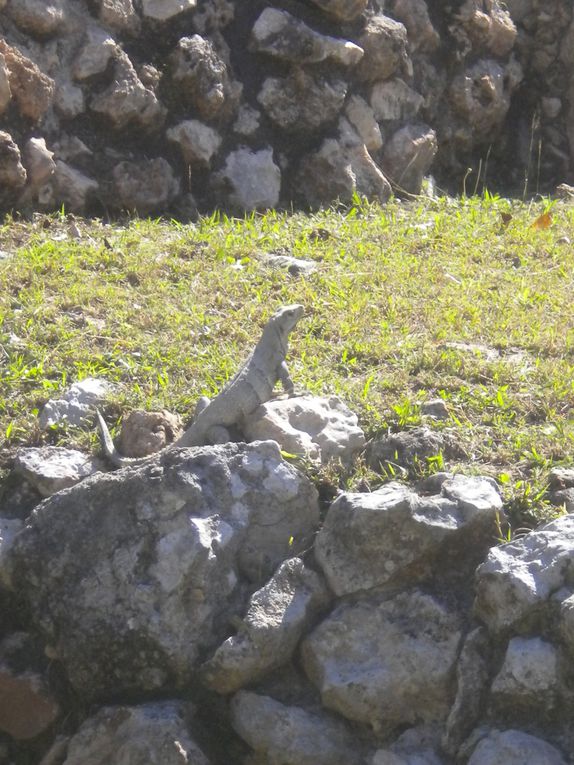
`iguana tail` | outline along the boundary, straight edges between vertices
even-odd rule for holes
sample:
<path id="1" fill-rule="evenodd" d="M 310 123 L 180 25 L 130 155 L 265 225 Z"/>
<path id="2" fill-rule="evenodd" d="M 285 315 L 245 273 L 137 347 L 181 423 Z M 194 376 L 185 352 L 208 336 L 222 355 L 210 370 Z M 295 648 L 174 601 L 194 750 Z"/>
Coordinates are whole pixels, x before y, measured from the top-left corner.
<path id="1" fill-rule="evenodd" d="M 107 457 L 112 463 L 116 467 L 136 466 L 145 462 L 149 459 L 148 457 L 134 458 L 124 457 L 117 451 L 108 428 L 100 412 L 96 409 L 97 418 L 101 444 L 104 451 Z"/>

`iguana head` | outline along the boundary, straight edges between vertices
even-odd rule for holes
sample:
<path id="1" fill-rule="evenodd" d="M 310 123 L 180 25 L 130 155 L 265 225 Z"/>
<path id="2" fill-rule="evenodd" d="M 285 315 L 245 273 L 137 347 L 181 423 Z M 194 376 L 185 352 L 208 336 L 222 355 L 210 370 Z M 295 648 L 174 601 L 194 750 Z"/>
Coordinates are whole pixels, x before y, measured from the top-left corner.
<path id="1" fill-rule="evenodd" d="M 271 322 L 283 333 L 287 334 L 292 330 L 304 313 L 304 307 L 299 304 L 293 304 L 280 308 L 271 318 Z"/>

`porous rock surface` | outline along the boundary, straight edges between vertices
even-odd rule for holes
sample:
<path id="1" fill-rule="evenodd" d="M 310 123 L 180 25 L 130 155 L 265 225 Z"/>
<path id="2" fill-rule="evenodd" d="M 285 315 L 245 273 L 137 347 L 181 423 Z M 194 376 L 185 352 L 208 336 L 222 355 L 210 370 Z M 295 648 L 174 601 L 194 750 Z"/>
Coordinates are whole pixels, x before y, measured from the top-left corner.
<path id="1" fill-rule="evenodd" d="M 399 193 L 419 193 L 423 176 L 430 171 L 445 185 L 460 191 L 462 179 L 522 188 L 529 166 L 536 158 L 540 185 L 572 181 L 574 135 L 572 113 L 574 18 L 569 0 L 459 1 L 445 4 L 423 0 L 286 0 L 282 2 L 221 0 L 12 0 L 3 4 L 0 19 L 0 149 L 1 209 L 52 210 L 65 206 L 74 211 L 100 214 L 127 211 L 148 215 L 182 209 L 189 193 L 206 212 L 217 205 L 236 211 L 297 204 L 314 207 L 352 198 L 354 192 L 385 201 L 392 182 Z M 44 141 L 49 158 L 41 183 L 21 160 L 30 141 Z M 68 162 L 61 147 L 63 135 L 82 139 L 89 154 Z M 328 181 L 306 192 L 305 182 L 321 164 L 328 169 Z M 353 138 L 349 145 L 340 142 L 341 119 Z M 264 175 L 260 191 L 253 179 Z M 82 193 L 68 191 L 72 182 Z"/>
<path id="2" fill-rule="evenodd" d="M 504 518 L 501 497 L 492 478 L 437 473 L 413 486 L 393 480 L 370 492 L 341 492 L 320 515 L 319 495 L 302 470 L 284 460 L 275 441 L 168 450 L 140 466 L 91 476 L 40 501 L 26 518 L 31 496 L 15 511 L 9 494 L 0 517 L 0 763 L 32 761 L 48 765 L 161 762 L 203 765 L 460 765 L 567 765 L 572 759 L 574 620 L 574 534 L 571 515 L 565 515 L 505 545 L 499 539 Z M 553 477 L 554 485 L 567 488 L 573 476 L 565 471 Z"/>

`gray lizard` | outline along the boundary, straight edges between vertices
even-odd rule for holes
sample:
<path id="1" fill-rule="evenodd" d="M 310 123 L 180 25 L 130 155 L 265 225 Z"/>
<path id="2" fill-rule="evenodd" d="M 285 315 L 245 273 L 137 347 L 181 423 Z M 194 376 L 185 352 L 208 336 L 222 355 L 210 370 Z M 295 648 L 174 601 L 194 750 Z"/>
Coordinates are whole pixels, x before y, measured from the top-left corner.
<path id="1" fill-rule="evenodd" d="M 288 336 L 304 313 L 303 305 L 293 304 L 280 309 L 269 319 L 257 344 L 249 357 L 213 400 L 203 398 L 198 405 L 193 422 L 179 438 L 163 450 L 179 447 L 199 446 L 208 443 L 220 443 L 229 439 L 226 428 L 235 425 L 240 425 L 244 417 L 271 398 L 277 381 L 281 382 L 285 391 L 291 396 L 294 391 L 294 385 L 289 374 L 285 359 L 288 347 Z M 156 455 L 140 458 L 131 458 L 120 455 L 113 442 L 111 435 L 101 414 L 96 411 L 103 450 L 111 462 L 118 467 L 132 466 L 144 463 Z"/>

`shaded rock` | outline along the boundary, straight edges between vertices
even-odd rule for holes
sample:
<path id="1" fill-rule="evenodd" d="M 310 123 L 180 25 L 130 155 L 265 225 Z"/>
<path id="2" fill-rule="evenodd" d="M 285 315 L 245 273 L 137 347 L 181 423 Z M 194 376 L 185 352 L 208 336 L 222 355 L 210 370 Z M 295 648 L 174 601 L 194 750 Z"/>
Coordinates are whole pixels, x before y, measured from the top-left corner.
<path id="1" fill-rule="evenodd" d="M 468 765 L 566 765 L 566 761 L 557 749 L 541 739 L 520 731 L 514 730 L 499 731 L 493 730 L 479 742 L 468 761 Z"/>
<path id="2" fill-rule="evenodd" d="M 12 19 L 21 30 L 35 38 L 44 39 L 57 35 L 61 31 L 69 11 L 64 0 L 17 0 L 10 0 L 7 12 Z"/>
<path id="3" fill-rule="evenodd" d="M 142 14 L 144 17 L 159 21 L 165 21 L 174 17 L 185 11 L 195 8 L 197 4 L 197 0 L 142 0 Z"/>
<path id="4" fill-rule="evenodd" d="M 251 136 L 259 129 L 261 114 L 259 110 L 253 108 L 247 104 L 241 104 L 237 113 L 237 118 L 233 126 L 233 131 L 238 134 L 245 136 Z"/>
<path id="5" fill-rule="evenodd" d="M 557 506 L 563 506 L 568 514 L 574 512 L 574 488 L 568 488 L 566 489 L 558 490 L 551 494 L 549 498 L 552 503 Z"/>
<path id="6" fill-rule="evenodd" d="M 554 492 L 563 489 L 567 489 L 574 488 L 574 468 L 553 468 L 549 474 L 549 488 L 551 492 Z"/>
<path id="7" fill-rule="evenodd" d="M 375 163 L 364 145 L 357 140 L 351 142 L 326 139 L 317 152 L 304 156 L 301 161 L 294 181 L 298 196 L 308 206 L 314 209 L 331 203 L 335 198 L 344 203 L 350 203 L 357 194 L 366 196 L 371 199 L 376 199 L 382 203 L 388 200 L 391 194 L 390 184 Z"/>
<path id="8" fill-rule="evenodd" d="M 466 636 L 456 667 L 456 678 L 457 686 L 456 695 L 445 725 L 445 729 L 442 742 L 444 750 L 452 756 L 456 755 L 461 745 L 479 721 L 485 702 L 490 676 L 491 646 L 485 629 L 481 628 L 476 628 Z"/>
<path id="9" fill-rule="evenodd" d="M 43 429 L 65 421 L 72 425 L 80 426 L 86 424 L 86 421 L 93 422 L 93 407 L 100 402 L 113 390 L 113 386 L 105 380 L 94 378 L 86 378 L 80 382 L 72 384 L 62 395 L 60 399 L 52 399 L 47 402 L 39 414 L 39 426 Z"/>
<path id="10" fill-rule="evenodd" d="M 440 37 L 432 23 L 429 16 L 426 0 L 391 0 L 390 9 L 394 17 L 405 25 L 408 34 L 409 48 L 412 52 L 418 51 L 427 53 L 436 50 L 440 43 Z"/>
<path id="11" fill-rule="evenodd" d="M 22 448 L 18 450 L 14 464 L 15 470 L 29 481 L 43 497 L 47 497 L 61 490 L 72 486 L 92 474 L 103 469 L 105 465 L 99 460 L 93 459 L 84 453 L 77 450 L 60 447 L 47 446 L 39 448 Z"/>
<path id="12" fill-rule="evenodd" d="M 200 654 L 214 649 L 224 639 L 228 608 L 238 612 L 241 590 L 236 590 L 240 576 L 261 584 L 283 560 L 308 547 L 318 520 L 317 492 L 307 478 L 281 460 L 277 445 L 271 442 L 168 451 L 143 466 L 95 476 L 40 503 L 1 561 L 0 579 L 11 582 L 26 603 L 34 623 L 51 642 L 53 654 L 60 659 L 77 694 L 89 699 L 129 692 L 188 687 Z"/>
<path id="13" fill-rule="evenodd" d="M 202 680 L 208 687 L 220 693 L 228 693 L 236 691 L 247 684 L 262 677 L 271 670 L 287 662 L 291 657 L 300 639 L 320 610 L 328 604 L 330 596 L 322 578 L 306 567 L 301 559 L 293 558 L 282 563 L 269 582 L 251 597 L 245 617 L 240 621 L 238 634 L 228 638 L 217 650 L 212 658 L 202 666 Z"/>
<path id="14" fill-rule="evenodd" d="M 312 396 L 299 396 L 270 401 L 260 406 L 246 419 L 244 432 L 248 440 L 262 440 L 271 439 L 277 441 L 282 449 L 292 454 L 303 455 L 312 460 L 326 463 L 332 459 L 339 459 L 344 463 L 349 464 L 354 456 L 365 447 L 365 436 L 358 424 L 358 417 L 337 397 L 323 398 Z"/>
<path id="15" fill-rule="evenodd" d="M 119 442 L 119 451 L 127 457 L 141 457 L 150 455 L 158 451 L 174 441 L 183 431 L 181 418 L 177 415 L 164 410 L 157 412 L 150 412 L 142 410 L 133 410 L 123 422 Z"/>
<path id="16" fill-rule="evenodd" d="M 221 137 L 217 131 L 197 120 L 185 120 L 166 131 L 167 139 L 179 146 L 184 162 L 189 165 L 199 165 L 203 167 L 209 167 L 213 156 L 217 153 L 222 141 Z"/>
<path id="17" fill-rule="evenodd" d="M 59 115 L 67 119 L 72 119 L 85 111 L 86 105 L 84 93 L 81 87 L 75 85 L 67 79 L 63 79 L 57 83 L 54 104 L 56 110 Z"/>
<path id="18" fill-rule="evenodd" d="M 393 588 L 424 579 L 432 568 L 434 572 L 449 561 L 448 550 L 457 549 L 460 555 L 469 557 L 476 564 L 475 556 L 489 547 L 495 533 L 497 516 L 502 507 L 502 498 L 487 480 L 459 475 L 442 483 L 440 496 L 420 497 L 405 486 L 392 482 L 371 493 L 342 493 L 331 505 L 315 543 L 315 555 L 333 591 L 339 596 L 377 587 Z"/>
<path id="19" fill-rule="evenodd" d="M 492 548 L 483 564 L 476 571 L 476 590 L 475 613 L 494 634 L 535 624 L 546 617 L 550 600 L 554 594 L 563 591 L 562 601 L 572 594 L 571 585 L 574 562 L 574 516 L 566 515 L 541 527 L 515 542 Z"/>
<path id="20" fill-rule="evenodd" d="M 4 113 L 11 100 L 12 95 L 11 93 L 9 79 L 9 72 L 3 54 L 0 53 L 0 115 Z"/>
<path id="21" fill-rule="evenodd" d="M 21 161 L 20 151 L 10 134 L 4 131 L 0 131 L 0 201 L 9 204 L 11 199 L 21 191 L 26 183 L 27 175 L 26 171 Z"/>
<path id="22" fill-rule="evenodd" d="M 281 182 L 281 171 L 273 159 L 273 151 L 269 148 L 253 151 L 246 147 L 240 147 L 228 155 L 222 169 L 218 172 L 213 180 L 214 189 L 220 194 L 224 194 L 234 210 L 240 211 L 263 210 L 275 207 L 279 201 Z"/>
<path id="23" fill-rule="evenodd" d="M 54 92 L 54 81 L 40 70 L 37 65 L 15 48 L 7 44 L 5 40 L 0 39 L 0 52 L 4 57 L 5 64 L 9 74 L 10 89 L 14 100 L 22 117 L 28 119 L 33 123 L 39 122 L 47 112 L 53 100 Z"/>
<path id="24" fill-rule="evenodd" d="M 101 93 L 93 97 L 89 105 L 92 112 L 106 117 L 117 131 L 128 127 L 137 127 L 150 131 L 158 129 L 162 126 L 166 111 L 157 98 L 153 90 L 145 87 L 138 77 L 136 72 L 128 57 L 122 53 L 114 60 L 114 73 L 112 83 Z"/>
<path id="25" fill-rule="evenodd" d="M 455 113 L 464 120 L 465 127 L 469 134 L 468 142 L 492 139 L 493 130 L 498 129 L 503 122 L 510 106 L 511 94 L 523 76 L 517 64 L 511 71 L 491 59 L 476 61 L 462 73 L 454 78 L 449 89 L 450 99 Z"/>
<path id="26" fill-rule="evenodd" d="M 394 133 L 386 144 L 383 153 L 382 168 L 389 179 L 399 190 L 412 194 L 420 193 L 423 179 L 430 168 L 438 149 L 437 137 L 434 130 L 423 124 L 408 124 Z"/>
<path id="27" fill-rule="evenodd" d="M 377 151 L 382 147 L 383 143 L 381 131 L 373 110 L 364 99 L 356 95 L 351 95 L 347 101 L 344 114 L 369 152 L 373 151 Z"/>
<path id="28" fill-rule="evenodd" d="M 424 102 L 424 98 L 410 87 L 401 79 L 392 79 L 384 82 L 376 83 L 372 89 L 370 102 L 376 121 L 409 120 L 416 116 Z"/>
<path id="29" fill-rule="evenodd" d="M 444 761 L 435 752 L 437 742 L 424 740 L 432 737 L 423 734 L 429 729 L 422 727 L 423 735 L 416 735 L 420 732 L 418 728 L 410 729 L 393 743 L 389 749 L 380 749 L 376 751 L 368 765 L 444 765 Z"/>
<path id="30" fill-rule="evenodd" d="M 383 15 L 370 16 L 357 41 L 360 47 L 364 50 L 364 54 L 355 71 L 356 76 L 362 80 L 370 82 L 387 79 L 395 73 L 412 74 L 412 65 L 407 53 L 407 30 L 402 23 Z"/>
<path id="31" fill-rule="evenodd" d="M 80 213 L 84 212 L 99 188 L 98 182 L 87 176 L 77 169 L 62 161 L 57 160 L 54 176 L 53 191 L 53 200 L 57 203 L 63 203 L 68 211 Z"/>
<path id="32" fill-rule="evenodd" d="M 368 4 L 368 0 L 311 0 L 314 4 L 330 15 L 341 21 L 350 21 L 356 19 L 366 8 Z"/>
<path id="33" fill-rule="evenodd" d="M 234 697 L 231 703 L 232 724 L 236 732 L 257 752 L 262 754 L 269 765 L 340 765 L 360 765 L 363 761 L 355 740 L 342 722 L 321 711 L 309 712 L 299 707 L 285 705 L 269 697 L 241 690 Z"/>
<path id="34" fill-rule="evenodd" d="M 0 730 L 18 740 L 25 740 L 34 738 L 49 728 L 59 715 L 60 710 L 56 701 L 45 688 L 42 678 L 36 675 L 27 673 L 21 675 L 15 674 L 4 668 L 0 662 Z"/>
<path id="35" fill-rule="evenodd" d="M 137 162 L 123 161 L 116 165 L 112 173 L 118 206 L 132 212 L 136 212 L 140 215 L 146 215 L 166 209 L 180 192 L 180 181 L 175 177 L 172 167 L 163 157 L 150 160 L 141 160 Z"/>
<path id="36" fill-rule="evenodd" d="M 367 723 L 384 733 L 396 726 L 408 723 L 437 722 L 445 720 L 451 701 L 450 682 L 457 656 L 458 645 L 461 635 L 459 618 L 431 597 L 416 591 L 402 593 L 390 599 L 368 598 L 353 604 L 343 604 L 321 623 L 302 644 L 302 657 L 306 673 L 320 691 L 323 705 L 338 712 L 348 719 Z"/>
<path id="37" fill-rule="evenodd" d="M 267 115 L 277 126 L 286 131 L 303 133 L 316 131 L 327 123 L 334 121 L 344 104 L 348 86 L 344 81 L 336 79 L 328 79 L 317 74 L 300 70 L 296 70 L 284 78 L 269 77 L 265 80 L 257 98 Z"/>
<path id="38" fill-rule="evenodd" d="M 109 706 L 101 709 L 82 723 L 78 731 L 70 740 L 64 765 L 149 765 L 154 762 L 163 765 L 209 765 L 209 761 L 191 735 L 190 724 L 194 712 L 190 704 L 179 701 L 164 701 L 135 706 Z"/>
<path id="39" fill-rule="evenodd" d="M 358 63 L 363 56 L 363 50 L 352 42 L 323 35 L 313 30 L 304 23 L 287 12 L 272 8 L 266 8 L 258 18 L 252 30 L 251 45 L 254 51 L 266 54 L 295 63 L 299 66 L 329 60 L 344 66 L 352 66 Z"/>
<path id="40" fill-rule="evenodd" d="M 509 641 L 502 667 L 494 679 L 491 687 L 490 702 L 493 707 L 503 718 L 526 722 L 532 719 L 551 719 L 556 711 L 556 706 L 559 700 L 560 676 L 558 665 L 558 651 L 554 645 L 538 637 L 525 638 L 515 637 Z"/>
<path id="41" fill-rule="evenodd" d="M 17 534 L 20 532 L 24 525 L 23 521 L 18 518 L 8 518 L 0 517 L 0 585 L 8 587 L 8 578 L 2 574 L 6 571 L 6 559 L 9 554 L 9 551 Z M 3 507 L 3 513 L 6 511 Z"/>
<path id="42" fill-rule="evenodd" d="M 172 68 L 172 78 L 177 90 L 178 97 L 185 100 L 196 109 L 200 117 L 207 120 L 230 118 L 236 111 L 243 87 L 231 79 L 231 74 L 226 63 L 216 50 L 212 42 L 198 35 L 180 38 L 175 50 L 170 57 Z"/>
<path id="43" fill-rule="evenodd" d="M 105 72 L 111 61 L 120 54 L 120 48 L 110 34 L 100 27 L 90 26 L 87 30 L 81 46 L 72 65 L 72 73 L 75 80 L 82 82 L 94 76 Z"/>
<path id="44" fill-rule="evenodd" d="M 367 460 L 370 467 L 374 470 L 385 470 L 387 465 L 391 465 L 394 469 L 398 466 L 406 469 L 410 469 L 426 465 L 427 461 L 450 448 L 449 443 L 443 434 L 426 427 L 418 427 L 412 429 L 389 434 L 370 443 L 367 452 Z"/>

